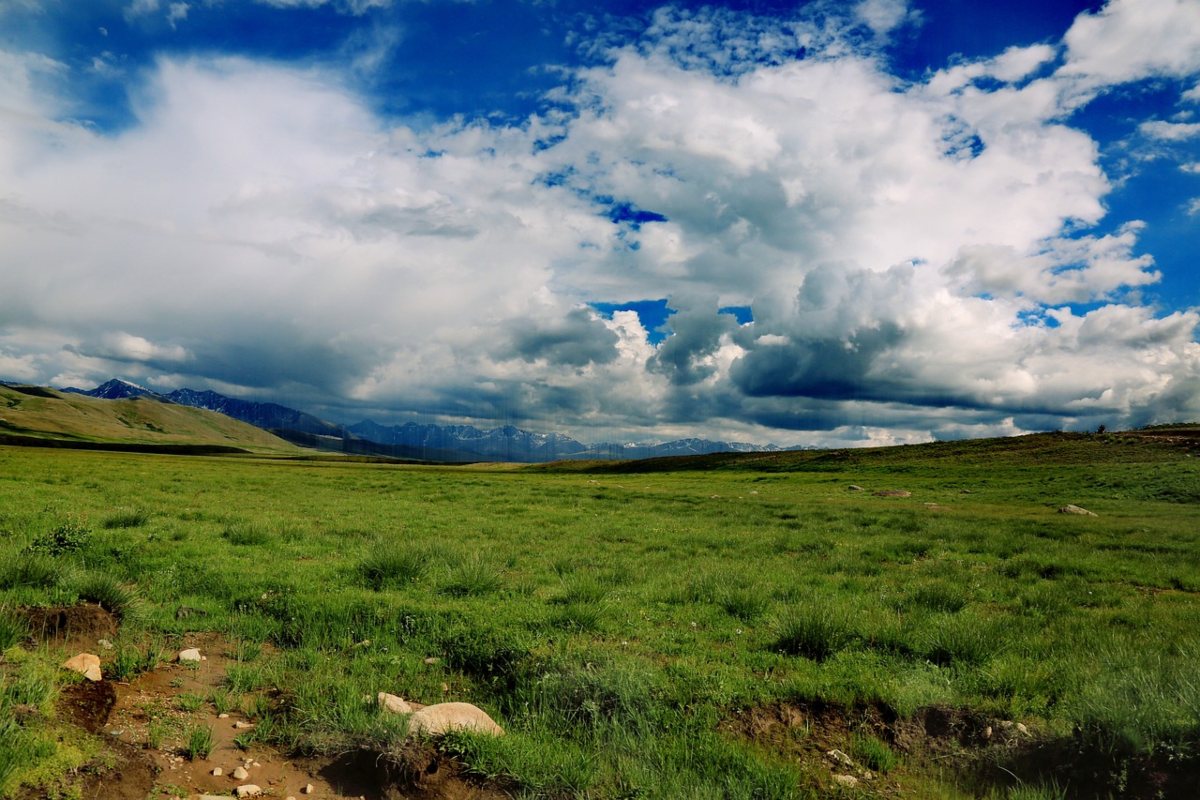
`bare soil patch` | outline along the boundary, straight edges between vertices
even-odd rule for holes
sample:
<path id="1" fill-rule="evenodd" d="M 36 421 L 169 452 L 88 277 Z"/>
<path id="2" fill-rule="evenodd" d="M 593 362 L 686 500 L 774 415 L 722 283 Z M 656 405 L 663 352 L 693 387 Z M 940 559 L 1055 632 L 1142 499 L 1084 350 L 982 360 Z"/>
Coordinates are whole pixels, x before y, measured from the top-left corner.
<path id="1" fill-rule="evenodd" d="M 392 753 L 358 750 L 330 758 L 298 758 L 261 744 L 237 740 L 255 724 L 247 713 L 252 696 L 242 696 L 242 706 L 219 715 L 210 700 L 213 692 L 224 692 L 227 669 L 234 662 L 234 646 L 217 633 L 184 635 L 172 648 L 199 648 L 205 659 L 198 664 L 165 663 L 128 681 L 80 681 L 62 689 L 57 710 L 61 719 L 102 739 L 103 755 L 81 770 L 78 786 L 82 800 L 142 800 L 154 796 L 229 795 L 239 784 L 256 783 L 271 797 L 308 796 L 328 800 L 393 800 L 416 798 L 423 800 L 492 800 L 510 796 L 497 787 L 480 785 L 466 778 L 459 764 L 427 743 L 412 742 Z M 71 650 L 100 650 L 103 671 L 114 654 L 97 646 L 98 640 L 116 635 L 117 622 L 98 605 L 76 606 L 26 610 L 35 638 Z M 189 759 L 184 755 L 188 732 L 196 726 L 211 728 L 213 747 L 207 758 Z M 231 777 L 239 766 L 250 774 L 242 781 Z M 312 794 L 301 794 L 311 784 Z"/>

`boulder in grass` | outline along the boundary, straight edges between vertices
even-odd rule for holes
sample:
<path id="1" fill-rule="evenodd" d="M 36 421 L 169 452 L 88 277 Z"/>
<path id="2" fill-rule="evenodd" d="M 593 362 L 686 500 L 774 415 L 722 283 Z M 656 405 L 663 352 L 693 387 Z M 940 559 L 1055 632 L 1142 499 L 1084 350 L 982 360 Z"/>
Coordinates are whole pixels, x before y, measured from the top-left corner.
<path id="1" fill-rule="evenodd" d="M 396 695 L 383 692 L 379 692 L 377 696 L 377 702 L 381 709 L 387 712 L 398 714 L 408 714 L 413 713 L 416 709 L 402 698 Z"/>
<path id="2" fill-rule="evenodd" d="M 182 663 L 185 662 L 199 662 L 203 659 L 198 648 L 191 648 L 183 650 L 178 653 L 177 660 Z"/>
<path id="3" fill-rule="evenodd" d="M 72 657 L 63 663 L 61 667 L 77 672 L 90 681 L 95 682 L 102 680 L 102 675 L 100 667 L 100 660 L 97 655 L 85 652 Z"/>
<path id="4" fill-rule="evenodd" d="M 1073 504 L 1069 504 L 1058 509 L 1058 513 L 1094 517 L 1098 516 L 1097 514 L 1089 510 Z"/>
<path id="5" fill-rule="evenodd" d="M 430 736 L 439 736 L 451 731 L 462 730 L 497 736 L 504 736 L 504 730 L 482 710 L 470 703 L 458 702 L 448 702 L 427 706 L 414 712 L 409 719 L 409 733 Z"/>

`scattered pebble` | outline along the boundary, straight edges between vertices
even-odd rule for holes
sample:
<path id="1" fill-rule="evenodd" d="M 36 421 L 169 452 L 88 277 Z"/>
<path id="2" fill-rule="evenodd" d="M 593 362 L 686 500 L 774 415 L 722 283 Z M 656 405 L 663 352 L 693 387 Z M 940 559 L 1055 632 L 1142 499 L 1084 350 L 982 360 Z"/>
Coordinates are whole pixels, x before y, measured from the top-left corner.
<path id="1" fill-rule="evenodd" d="M 211 774 L 216 777 L 220 777 L 223 776 L 223 768 L 217 767 L 212 770 Z"/>
<path id="2" fill-rule="evenodd" d="M 315 790 L 314 784 L 308 783 L 302 790 L 302 794 L 313 794 Z"/>
<path id="3" fill-rule="evenodd" d="M 233 728 L 241 730 L 252 728 L 254 727 L 253 724 L 242 720 L 238 720 L 233 723 Z"/>
<path id="4" fill-rule="evenodd" d="M 252 784 L 239 785 L 235 790 L 237 798 L 256 797 L 262 794 L 263 790 L 258 785 Z"/>
<path id="5" fill-rule="evenodd" d="M 834 782 L 842 786 L 850 788 L 856 787 L 859 782 L 858 778 L 851 775 L 838 774 L 833 777 Z"/>
<path id="6" fill-rule="evenodd" d="M 832 749 L 825 754 L 834 762 L 849 767 L 854 767 L 854 762 L 847 754 L 840 750 L 836 749 Z"/>
<path id="7" fill-rule="evenodd" d="M 248 771 L 243 767 L 239 766 L 232 773 L 231 777 L 236 780 L 244 780 L 249 777 Z"/>
<path id="8" fill-rule="evenodd" d="M 219 714 L 218 715 L 218 719 L 225 719 L 229 718 L 229 714 L 227 713 L 221 713 Z"/>

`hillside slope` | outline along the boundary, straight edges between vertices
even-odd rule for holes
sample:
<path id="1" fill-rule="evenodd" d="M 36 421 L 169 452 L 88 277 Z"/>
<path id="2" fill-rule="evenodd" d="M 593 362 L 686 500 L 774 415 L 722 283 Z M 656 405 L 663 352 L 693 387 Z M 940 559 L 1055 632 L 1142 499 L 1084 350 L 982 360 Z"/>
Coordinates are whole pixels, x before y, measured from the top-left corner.
<path id="1" fill-rule="evenodd" d="M 0 436 L 66 441 L 139 445 L 196 445 L 235 448 L 253 452 L 299 452 L 295 446 L 263 430 L 215 412 L 162 402 L 148 397 L 107 400 L 31 386 L 0 384 Z"/>

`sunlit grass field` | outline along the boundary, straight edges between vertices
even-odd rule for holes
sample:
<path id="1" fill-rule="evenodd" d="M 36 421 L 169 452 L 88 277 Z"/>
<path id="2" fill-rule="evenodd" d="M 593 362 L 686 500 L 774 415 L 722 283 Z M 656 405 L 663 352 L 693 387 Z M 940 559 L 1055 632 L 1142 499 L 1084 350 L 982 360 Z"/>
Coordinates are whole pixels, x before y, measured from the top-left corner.
<path id="1" fill-rule="evenodd" d="M 215 630 L 263 654 L 231 669 L 230 692 L 270 691 L 272 702 L 260 704 L 255 737 L 289 751 L 326 754 L 364 745 L 387 753 L 397 730 L 375 710 L 374 693 L 386 690 L 418 701 L 465 700 L 486 708 L 510 733 L 499 740 L 456 736 L 443 741 L 474 773 L 519 796 L 816 798 L 838 790 L 858 796 L 904 788 L 919 797 L 1073 797 L 1071 786 L 1110 785 L 1116 798 L 1147 763 L 1200 772 L 1200 461 L 1181 448 L 1117 436 L 1052 436 L 864 452 L 640 464 L 518 468 L 441 468 L 277 459 L 193 457 L 0 448 L 0 647 L 10 647 L 0 699 L 0 730 L 33 681 L 12 648 L 23 639 L 18 609 L 92 599 L 124 614 L 119 646 L 130 660 L 184 631 Z M 730 723 L 756 708 L 817 705 L 841 710 L 850 736 L 841 746 L 880 773 L 881 781 L 852 790 L 831 789 L 829 764 L 796 748 L 759 740 Z M 1024 723 L 1032 733 L 1024 749 L 980 748 L 937 761 L 898 745 L 877 729 L 855 729 L 855 719 L 910 719 L 931 706 Z M 55 754 L 32 723 L 9 730 L 0 745 L 0 794 L 16 788 Z M 1017 756 L 1040 748 L 1059 755 L 1051 768 Z M 1069 502 L 1092 510 L 1095 518 L 1056 513 Z M 908 497 L 876 496 L 885 488 L 912 492 Z"/>

